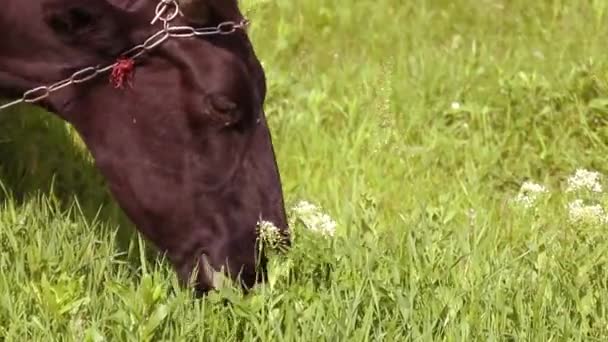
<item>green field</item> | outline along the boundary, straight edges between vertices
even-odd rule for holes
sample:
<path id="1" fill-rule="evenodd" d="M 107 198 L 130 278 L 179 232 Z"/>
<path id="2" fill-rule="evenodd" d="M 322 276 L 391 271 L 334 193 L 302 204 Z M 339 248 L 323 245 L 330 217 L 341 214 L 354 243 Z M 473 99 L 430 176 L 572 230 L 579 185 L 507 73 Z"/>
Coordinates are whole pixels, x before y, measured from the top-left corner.
<path id="1" fill-rule="evenodd" d="M 334 237 L 314 233 L 315 222 L 290 209 L 297 237 L 290 253 L 273 257 L 271 281 L 247 297 L 228 286 L 199 301 L 180 288 L 170 267 L 147 249 L 108 195 L 105 185 L 72 131 L 58 119 L 25 106 L 0 115 L 0 341 L 503 341 L 603 341 L 608 340 L 608 221 L 602 208 L 608 208 L 608 198 L 599 187 L 604 178 L 579 172 L 580 179 L 568 179 L 580 168 L 608 175 L 608 3 L 604 0 L 450 0 L 264 1 L 244 0 L 243 7 L 252 20 L 251 35 L 270 82 L 266 107 L 274 138 L 289 208 L 301 201 L 312 202 L 337 223 Z"/>

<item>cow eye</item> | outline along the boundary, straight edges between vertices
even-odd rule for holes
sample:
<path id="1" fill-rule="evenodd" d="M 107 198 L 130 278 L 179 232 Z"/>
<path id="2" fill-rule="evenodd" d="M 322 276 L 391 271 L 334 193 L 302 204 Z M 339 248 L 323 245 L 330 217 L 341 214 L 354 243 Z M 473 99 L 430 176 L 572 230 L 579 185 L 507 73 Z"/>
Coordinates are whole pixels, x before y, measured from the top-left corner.
<path id="1" fill-rule="evenodd" d="M 78 7 L 71 7 L 73 8 L 68 8 L 52 15 L 48 21 L 48 25 L 56 32 L 59 34 L 76 34 L 86 30 L 92 27 L 95 21 L 95 17 L 88 11 L 84 8 Z"/>

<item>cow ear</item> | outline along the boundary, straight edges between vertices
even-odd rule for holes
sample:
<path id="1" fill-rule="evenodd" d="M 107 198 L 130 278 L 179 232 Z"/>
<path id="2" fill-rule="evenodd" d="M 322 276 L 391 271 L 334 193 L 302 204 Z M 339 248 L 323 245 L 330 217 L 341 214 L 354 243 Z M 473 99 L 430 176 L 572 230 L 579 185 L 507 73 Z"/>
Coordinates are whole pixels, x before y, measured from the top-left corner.
<path id="1" fill-rule="evenodd" d="M 147 6 L 149 6 L 150 0 L 104 0 L 108 3 L 119 10 L 126 12 L 137 12 Z"/>

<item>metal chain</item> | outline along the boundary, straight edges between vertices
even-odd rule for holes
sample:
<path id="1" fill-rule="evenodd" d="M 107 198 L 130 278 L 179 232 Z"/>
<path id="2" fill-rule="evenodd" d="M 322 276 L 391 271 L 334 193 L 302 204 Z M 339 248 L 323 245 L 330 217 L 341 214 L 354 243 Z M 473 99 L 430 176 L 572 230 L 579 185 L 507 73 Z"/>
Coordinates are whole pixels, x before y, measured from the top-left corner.
<path id="1" fill-rule="evenodd" d="M 220 35 L 225 35 L 234 33 L 238 29 L 246 29 L 249 23 L 245 18 L 240 22 L 228 21 L 220 23 L 217 26 L 196 28 L 189 26 L 170 26 L 170 22 L 176 18 L 181 12 L 177 0 L 160 0 L 155 10 L 155 16 L 151 23 L 153 24 L 160 20 L 163 24 L 163 28 L 152 35 L 141 44 L 134 47 L 122 53 L 119 57 L 123 58 L 136 59 L 157 47 L 170 38 L 190 38 L 199 36 Z M 92 66 L 84 68 L 76 72 L 69 77 L 53 84 L 34 88 L 24 92 L 21 98 L 5 104 L 0 105 L 0 111 L 4 110 L 22 103 L 35 103 L 48 98 L 51 94 L 69 86 L 86 82 L 95 78 L 111 70 L 119 64 L 117 62 L 104 66 Z"/>

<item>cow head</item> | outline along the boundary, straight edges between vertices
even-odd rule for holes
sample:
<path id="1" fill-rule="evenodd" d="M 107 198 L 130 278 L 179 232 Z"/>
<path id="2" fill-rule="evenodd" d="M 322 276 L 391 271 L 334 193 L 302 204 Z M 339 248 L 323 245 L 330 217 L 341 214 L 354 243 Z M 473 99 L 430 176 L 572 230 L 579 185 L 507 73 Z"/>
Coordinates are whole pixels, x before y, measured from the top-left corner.
<path id="1" fill-rule="evenodd" d="M 265 276 L 264 257 L 256 249 L 256 224 L 261 220 L 273 222 L 287 237 L 287 227 L 280 181 L 270 136 L 263 110 L 266 87 L 264 72 L 243 29 L 230 34 L 185 38 L 170 38 L 137 60 L 129 87 L 115 88 L 104 74 L 86 82 L 66 87 L 38 103 L 72 124 L 84 140 L 118 203 L 142 233 L 162 251 L 174 265 L 181 280 L 187 281 L 195 268 L 204 269 L 203 259 L 217 270 L 225 266 L 233 278 L 239 277 L 247 288 Z M 151 26 L 158 0 L 5 0 L 0 13 L 0 30 L 4 32 L 0 48 L 0 97 L 19 97 L 26 90 L 59 81 L 84 67 L 111 64 L 124 51 L 143 42 L 162 27 L 161 21 Z M 180 0 L 183 16 L 177 16 L 170 24 L 214 27 L 224 21 L 240 22 L 243 18 L 235 0 Z M 204 293 L 212 287 L 209 275 L 200 271 L 195 288 Z"/>

